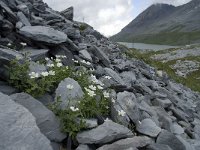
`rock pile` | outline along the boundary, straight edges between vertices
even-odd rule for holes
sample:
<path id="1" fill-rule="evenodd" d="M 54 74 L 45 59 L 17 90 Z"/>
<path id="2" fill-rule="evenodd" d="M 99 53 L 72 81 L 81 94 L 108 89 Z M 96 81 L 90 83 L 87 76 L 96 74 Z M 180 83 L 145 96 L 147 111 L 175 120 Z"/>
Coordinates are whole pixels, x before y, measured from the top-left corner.
<path id="1" fill-rule="evenodd" d="M 66 142 L 67 136 L 59 131 L 60 121 L 45 105 L 54 100 L 56 94 L 64 97 L 63 101 L 76 96 L 81 97 L 83 93 L 78 83 L 74 79 L 67 78 L 60 83 L 55 93 L 51 94 L 46 93 L 43 97 L 36 99 L 25 93 L 18 93 L 21 92 L 7 84 L 8 74 L 6 66 L 14 58 L 22 58 L 26 52 L 29 52 L 32 62 L 30 68 L 38 71 L 45 70 L 44 66 L 37 66 L 36 61 L 45 59 L 45 57 L 54 57 L 57 55 L 63 55 L 67 57 L 63 59 L 62 63 L 67 66 L 73 65 L 73 59 L 77 60 L 81 62 L 88 61 L 89 63 L 82 65 L 88 68 L 94 69 L 94 73 L 105 86 L 104 88 L 111 88 L 111 113 L 108 119 L 101 123 L 96 127 L 98 121 L 92 120 L 88 123 L 94 128 L 78 133 L 76 140 L 77 150 L 136 150 L 140 149 L 153 150 L 200 150 L 200 94 L 193 91 L 164 77 L 156 75 L 156 70 L 141 61 L 134 59 L 130 59 L 123 55 L 119 46 L 113 43 L 85 23 L 73 21 L 73 7 L 61 12 L 54 11 L 40 0 L 0 0 L 0 7 L 0 79 L 0 149 L 5 150 L 59 150 L 62 144 Z M 69 93 L 65 93 L 66 83 L 72 84 L 75 89 Z"/>

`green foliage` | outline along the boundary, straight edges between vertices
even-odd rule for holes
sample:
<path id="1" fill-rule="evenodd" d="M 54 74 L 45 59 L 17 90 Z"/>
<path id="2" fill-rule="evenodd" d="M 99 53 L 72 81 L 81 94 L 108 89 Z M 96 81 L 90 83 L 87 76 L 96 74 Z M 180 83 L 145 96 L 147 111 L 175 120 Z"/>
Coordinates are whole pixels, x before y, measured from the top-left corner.
<path id="1" fill-rule="evenodd" d="M 85 24 L 81 24 L 79 28 L 81 30 L 79 31 L 84 31 L 87 27 L 87 25 Z"/>
<path id="2" fill-rule="evenodd" d="M 48 79 L 50 79 L 50 77 L 45 77 L 41 76 L 40 78 L 30 78 L 29 73 L 29 68 L 30 62 L 27 57 L 23 60 L 20 60 L 20 61 L 16 59 L 10 62 L 10 66 L 8 67 L 7 67 L 9 71 L 9 83 L 21 91 L 25 92 L 33 96 L 34 97 L 36 97 L 44 94 L 45 92 L 50 91 L 50 89 L 52 85 L 52 81 Z"/>

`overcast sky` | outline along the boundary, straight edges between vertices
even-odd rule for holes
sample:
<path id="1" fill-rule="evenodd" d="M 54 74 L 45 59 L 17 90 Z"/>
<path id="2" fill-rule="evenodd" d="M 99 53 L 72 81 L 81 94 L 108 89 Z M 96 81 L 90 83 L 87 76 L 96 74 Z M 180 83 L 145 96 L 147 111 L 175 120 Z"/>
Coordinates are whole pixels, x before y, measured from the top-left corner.
<path id="1" fill-rule="evenodd" d="M 65 9 L 71 6 L 74 6 L 75 14 L 75 15 L 74 19 L 78 21 L 83 21 L 89 24 L 95 28 L 97 30 L 106 36 L 110 36 L 115 34 L 117 33 L 125 26 L 130 22 L 139 14 L 144 10 L 151 5 L 155 3 L 165 3 L 172 4 L 176 6 L 184 4 L 192 0 L 44 0 L 49 6 L 56 10 L 60 11 Z"/>

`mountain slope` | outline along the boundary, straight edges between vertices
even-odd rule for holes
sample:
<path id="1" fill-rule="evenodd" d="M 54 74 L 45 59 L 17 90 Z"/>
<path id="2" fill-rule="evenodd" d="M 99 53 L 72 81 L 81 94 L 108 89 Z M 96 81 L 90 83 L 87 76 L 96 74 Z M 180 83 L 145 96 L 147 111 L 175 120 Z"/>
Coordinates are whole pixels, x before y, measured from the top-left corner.
<path id="1" fill-rule="evenodd" d="M 171 5 L 165 4 L 157 4 L 153 5 L 148 8 L 143 12 L 135 19 L 131 22 L 117 34 L 110 38 L 114 41 L 138 42 L 152 43 L 163 44 L 187 44 L 199 42 L 200 36 L 200 0 L 194 0 L 182 6 L 175 7 Z"/>

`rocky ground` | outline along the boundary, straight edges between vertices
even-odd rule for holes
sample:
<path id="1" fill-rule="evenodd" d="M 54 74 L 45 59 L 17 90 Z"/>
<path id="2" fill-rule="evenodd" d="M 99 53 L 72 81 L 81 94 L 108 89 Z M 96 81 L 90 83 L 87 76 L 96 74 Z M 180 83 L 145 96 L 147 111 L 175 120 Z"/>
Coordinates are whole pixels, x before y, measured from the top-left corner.
<path id="1" fill-rule="evenodd" d="M 137 59 L 131 59 L 124 55 L 124 49 L 116 44 L 111 42 L 89 26 L 84 23 L 73 21 L 73 8 L 69 8 L 62 12 L 56 12 L 50 8 L 40 0 L 0 0 L 0 62 L 0 79 L 0 150 L 58 150 L 63 149 L 92 150 L 137 150 L 141 149 L 148 150 L 200 150 L 200 94 L 182 85 L 170 80 L 168 76 Z M 84 95 L 93 97 L 96 102 L 100 101 L 99 96 L 94 92 L 98 88 L 100 93 L 103 91 L 104 98 L 108 98 L 110 104 L 108 108 L 109 115 L 97 114 L 92 118 L 85 118 L 87 125 L 87 130 L 82 130 L 71 140 L 69 132 L 61 132 L 61 122 L 62 118 L 46 106 L 53 103 L 59 97 L 61 102 L 59 106 L 60 110 L 68 108 L 67 102 L 72 101 L 70 108 L 72 112 L 79 112 L 79 108 L 71 107 L 76 104 L 84 102 Z M 40 87 L 36 86 L 30 87 L 25 91 L 19 88 L 25 81 L 24 70 L 28 69 L 31 80 L 26 81 L 34 81 L 29 85 L 34 85 L 37 80 L 41 81 L 39 84 L 50 82 L 54 77 L 57 82 L 57 72 L 61 66 L 66 73 L 69 67 L 78 69 L 83 68 L 87 71 L 92 73 L 90 79 L 86 79 L 80 74 L 78 79 L 75 71 L 59 83 L 56 88 L 44 93 L 38 98 Z M 90 89 L 82 87 L 86 84 L 87 80 L 91 80 L 98 84 L 89 86 Z M 28 52 L 29 59 L 28 68 L 26 67 L 17 70 L 17 67 L 26 66 L 25 58 Z M 16 57 L 19 65 L 14 69 L 11 64 Z M 52 62 L 55 58 L 56 71 L 47 70 L 54 65 Z M 10 81 L 16 81 L 16 75 L 21 75 L 22 80 L 17 78 L 20 82 L 14 84 Z M 66 120 L 64 126 L 68 127 L 70 120 Z M 42 62 L 47 61 L 47 66 L 36 61 Z M 33 95 L 27 94 L 33 91 L 38 91 Z M 91 102 L 89 107 L 94 108 Z M 59 76 L 63 77 L 61 71 Z M 15 72 L 10 71 L 11 67 Z"/>

